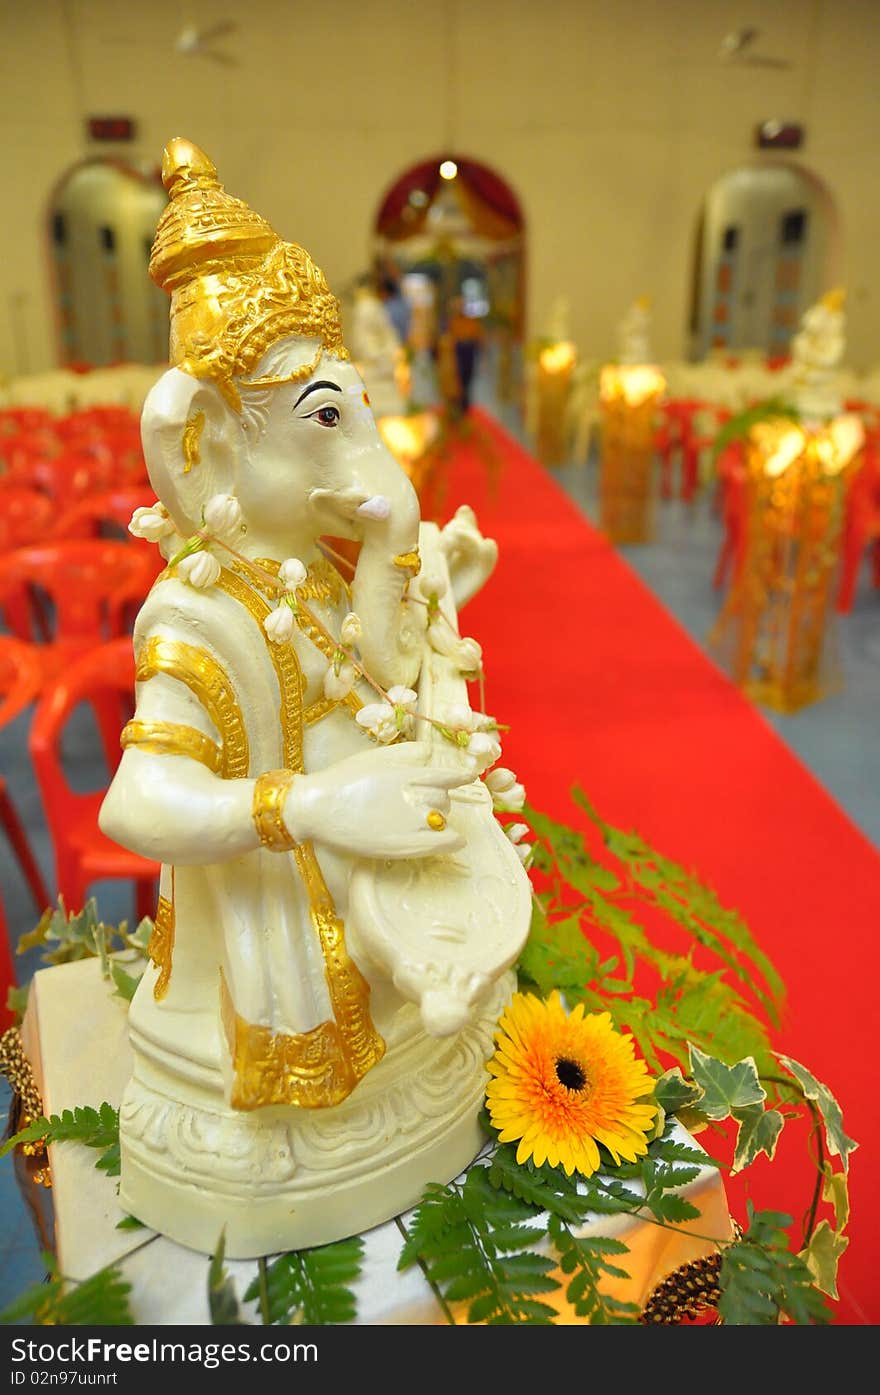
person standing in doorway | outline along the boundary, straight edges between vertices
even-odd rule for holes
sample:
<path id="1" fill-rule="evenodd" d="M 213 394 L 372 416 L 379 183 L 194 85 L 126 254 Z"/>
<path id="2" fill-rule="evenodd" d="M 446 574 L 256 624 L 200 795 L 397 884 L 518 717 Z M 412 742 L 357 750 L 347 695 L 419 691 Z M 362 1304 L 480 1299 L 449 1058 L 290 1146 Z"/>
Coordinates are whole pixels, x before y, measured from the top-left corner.
<path id="1" fill-rule="evenodd" d="M 457 408 L 459 414 L 464 416 L 471 404 L 472 388 L 484 342 L 484 329 L 480 319 L 466 313 L 462 296 L 457 296 L 450 300 L 446 331 L 453 350 L 458 381 Z"/>

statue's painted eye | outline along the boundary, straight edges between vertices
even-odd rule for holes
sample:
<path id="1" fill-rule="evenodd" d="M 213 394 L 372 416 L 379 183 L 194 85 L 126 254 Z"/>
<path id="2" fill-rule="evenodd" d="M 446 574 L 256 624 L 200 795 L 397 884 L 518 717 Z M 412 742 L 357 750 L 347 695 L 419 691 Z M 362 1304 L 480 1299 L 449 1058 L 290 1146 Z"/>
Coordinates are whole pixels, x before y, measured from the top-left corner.
<path id="1" fill-rule="evenodd" d="M 332 405 L 328 405 L 317 410 L 313 415 L 314 419 L 318 421 L 323 427 L 334 427 L 340 422 L 340 412 L 338 408 Z"/>

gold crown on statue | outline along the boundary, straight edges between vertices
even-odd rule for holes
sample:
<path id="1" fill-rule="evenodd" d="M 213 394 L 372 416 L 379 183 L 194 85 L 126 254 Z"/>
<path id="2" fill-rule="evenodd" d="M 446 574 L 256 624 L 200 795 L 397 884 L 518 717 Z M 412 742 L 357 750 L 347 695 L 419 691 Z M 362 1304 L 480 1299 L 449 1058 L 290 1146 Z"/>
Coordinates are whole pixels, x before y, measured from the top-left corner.
<path id="1" fill-rule="evenodd" d="M 241 402 L 233 379 L 248 374 L 272 345 L 288 336 L 318 338 L 323 350 L 342 358 L 349 358 L 343 344 L 339 301 L 331 294 L 324 275 L 301 246 L 280 239 L 270 224 L 244 202 L 225 193 L 210 159 L 193 142 L 177 137 L 165 145 L 161 176 L 170 200 L 159 221 L 149 263 L 150 277 L 171 296 L 170 363 L 195 376 L 214 380 L 237 410 Z M 251 387 L 273 386 L 309 375 L 317 359 L 284 378 L 267 377 L 248 380 Z"/>

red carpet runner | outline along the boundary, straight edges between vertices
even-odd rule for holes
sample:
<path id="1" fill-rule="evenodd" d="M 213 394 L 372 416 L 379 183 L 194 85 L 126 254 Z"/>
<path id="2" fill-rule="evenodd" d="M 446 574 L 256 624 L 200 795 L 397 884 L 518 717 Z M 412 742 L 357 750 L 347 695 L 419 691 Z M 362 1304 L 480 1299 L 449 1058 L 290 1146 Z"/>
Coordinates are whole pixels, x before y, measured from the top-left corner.
<path id="1" fill-rule="evenodd" d="M 502 460 L 493 478 L 483 454 L 469 442 L 458 447 L 444 474 L 440 521 L 464 501 L 475 508 L 482 531 L 500 543 L 500 562 L 488 585 L 465 610 L 461 628 L 484 644 L 487 675 L 486 708 L 509 727 L 502 761 L 517 771 L 534 806 L 572 825 L 580 821 L 568 791 L 578 782 L 604 818 L 640 833 L 658 850 L 688 867 L 742 914 L 788 987 L 784 1021 L 772 1038 L 775 1048 L 803 1063 L 839 1099 L 845 1131 L 860 1144 L 850 1159 L 850 1244 L 840 1263 L 840 1302 L 834 1308 L 837 1324 L 880 1323 L 880 1286 L 875 1249 L 880 1232 L 880 1190 L 875 1182 L 878 1123 L 871 1028 L 875 1015 L 880 927 L 880 855 L 762 718 L 711 662 L 536 461 L 489 417 L 474 413 L 477 426 L 489 431 Z M 793 1215 L 797 1237 L 815 1178 L 800 1131 L 788 1149 L 785 1130 L 773 1164 L 758 1163 L 726 1184 L 733 1215 L 745 1222 L 747 1201 Z"/>

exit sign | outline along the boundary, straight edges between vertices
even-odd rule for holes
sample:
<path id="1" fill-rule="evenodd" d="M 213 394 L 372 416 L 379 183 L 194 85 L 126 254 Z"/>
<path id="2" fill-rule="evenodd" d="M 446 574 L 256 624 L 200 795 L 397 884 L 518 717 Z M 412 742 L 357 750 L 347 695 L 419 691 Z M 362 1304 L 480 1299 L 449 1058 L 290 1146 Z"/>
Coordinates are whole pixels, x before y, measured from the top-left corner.
<path id="1" fill-rule="evenodd" d="M 87 119 L 87 128 L 89 137 L 93 140 L 100 141 L 115 141 L 119 142 L 130 141 L 135 138 L 135 121 L 131 118 L 120 116 L 111 117 L 92 117 Z"/>

